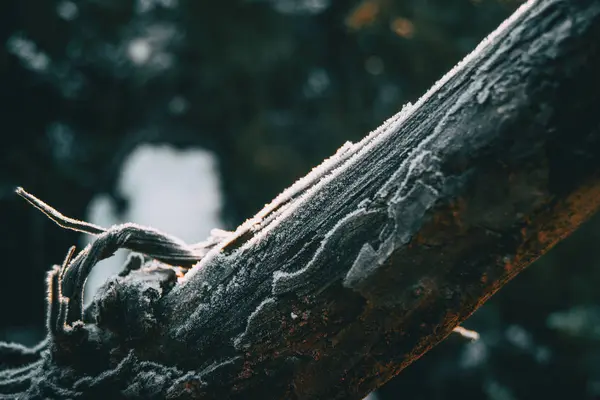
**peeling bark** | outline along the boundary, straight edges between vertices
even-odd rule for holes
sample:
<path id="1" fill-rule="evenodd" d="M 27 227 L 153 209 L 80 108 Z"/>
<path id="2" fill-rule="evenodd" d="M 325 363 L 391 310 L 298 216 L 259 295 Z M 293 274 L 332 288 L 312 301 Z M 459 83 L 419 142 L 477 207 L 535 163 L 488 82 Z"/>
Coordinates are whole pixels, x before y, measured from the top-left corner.
<path id="1" fill-rule="evenodd" d="M 409 105 L 358 144 L 348 144 L 281 195 L 212 250 L 174 286 L 145 302 L 144 315 L 155 313 L 151 330 L 135 338 L 96 322 L 97 310 L 133 310 L 120 316 L 126 326 L 138 326 L 136 306 L 147 293 L 140 289 L 147 278 L 116 277 L 108 290 L 122 293 L 107 309 L 106 292 L 99 295 L 76 343 L 48 344 L 39 361 L 18 374 L 7 368 L 0 376 L 0 392 L 36 396 L 94 397 L 165 398 L 214 398 L 359 399 L 379 387 L 442 340 L 501 287 L 597 211 L 600 206 L 600 117 L 597 106 L 600 90 L 600 1 L 549 0 L 528 2 L 414 105 Z M 15 384 L 14 376 L 28 376 Z"/>

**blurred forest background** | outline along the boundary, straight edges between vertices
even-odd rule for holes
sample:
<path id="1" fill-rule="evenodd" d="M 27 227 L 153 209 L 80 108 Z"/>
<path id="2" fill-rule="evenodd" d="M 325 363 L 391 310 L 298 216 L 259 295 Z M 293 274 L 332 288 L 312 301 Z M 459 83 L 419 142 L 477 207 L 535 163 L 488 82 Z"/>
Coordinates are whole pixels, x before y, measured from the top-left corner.
<path id="1" fill-rule="evenodd" d="M 156 226 L 191 242 L 203 240 L 212 227 L 233 228 L 348 140 L 357 141 L 427 89 L 521 4 L 515 0 L 226 0 L 2 0 L 0 11 L 0 252 L 4 260 L 0 289 L 1 312 L 0 339 L 32 345 L 44 337 L 45 272 L 62 260 L 70 244 L 84 245 L 86 238 L 58 227 L 12 193 L 19 184 L 68 215 L 106 225 L 128 220 Z M 372 396 L 384 399 L 600 399 L 600 284 L 599 218 L 594 219 L 502 290 L 464 325 L 479 332 L 482 338 L 471 343 L 455 334 Z M 117 269 L 124 256 L 119 254 L 90 281 L 91 288 Z"/>

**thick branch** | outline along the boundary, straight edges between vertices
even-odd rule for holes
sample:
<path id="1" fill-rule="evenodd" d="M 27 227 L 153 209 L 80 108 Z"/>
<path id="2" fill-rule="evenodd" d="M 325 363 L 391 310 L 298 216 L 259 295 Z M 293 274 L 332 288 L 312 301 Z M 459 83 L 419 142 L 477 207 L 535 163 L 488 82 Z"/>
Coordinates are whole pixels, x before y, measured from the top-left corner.
<path id="1" fill-rule="evenodd" d="M 209 254 L 171 290 L 155 302 L 157 325 L 146 337 L 111 342 L 104 369 L 112 368 L 121 391 L 179 398 L 240 398 L 358 399 L 377 388 L 446 337 L 450 331 L 521 270 L 570 233 L 600 207 L 600 117 L 596 109 L 600 87 L 600 1 L 548 0 L 529 2 L 436 85 L 416 105 L 407 107 L 358 144 L 344 146 L 338 153 L 285 192 Z M 54 376 L 55 385 L 74 384 L 74 377 Z M 79 383 L 80 393 L 94 385 Z M 49 355 L 45 364 L 59 368 Z"/>

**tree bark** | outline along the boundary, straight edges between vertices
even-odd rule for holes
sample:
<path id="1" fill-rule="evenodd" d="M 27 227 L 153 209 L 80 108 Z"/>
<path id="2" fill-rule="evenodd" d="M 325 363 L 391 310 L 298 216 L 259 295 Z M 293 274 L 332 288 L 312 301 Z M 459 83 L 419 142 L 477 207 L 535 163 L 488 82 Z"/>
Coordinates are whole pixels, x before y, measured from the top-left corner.
<path id="1" fill-rule="evenodd" d="M 99 296 L 83 328 L 87 334 L 58 341 L 50 335 L 36 362 L 15 370 L 19 362 L 1 360 L 6 367 L 0 376 L 0 392 L 34 398 L 38 396 L 91 397 L 241 399 L 360 399 L 393 377 L 438 343 L 508 281 L 584 222 L 600 208 L 600 40 L 600 0 L 540 0 L 528 2 L 413 105 L 409 105 L 356 145 L 348 143 L 333 156 L 287 190 L 218 245 L 172 287 L 147 284 L 146 272 L 115 278 Z M 35 352 L 23 352 L 29 363 Z M 151 305 L 140 314 L 141 303 Z"/>

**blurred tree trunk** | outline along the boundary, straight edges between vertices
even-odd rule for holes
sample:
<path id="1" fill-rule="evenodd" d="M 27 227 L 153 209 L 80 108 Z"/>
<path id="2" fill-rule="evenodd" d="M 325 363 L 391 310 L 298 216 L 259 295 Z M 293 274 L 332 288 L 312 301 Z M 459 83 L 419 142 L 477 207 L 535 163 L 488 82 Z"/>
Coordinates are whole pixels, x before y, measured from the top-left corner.
<path id="1" fill-rule="evenodd" d="M 600 208 L 600 116 L 597 105 L 600 88 L 600 1 L 547 0 L 529 2 L 427 93 L 417 104 L 408 106 L 359 143 L 349 144 L 273 201 L 218 246 L 173 287 L 154 285 L 151 271 L 117 278 L 101 293 L 81 334 L 58 339 L 50 336 L 42 351 L 3 350 L 0 392 L 27 397 L 237 398 L 359 399 L 380 386 L 434 346 L 515 275 L 576 228 Z M 118 324 L 106 324 L 107 309 L 111 312 Z M 17 369 L 36 357 L 40 360 Z"/>

